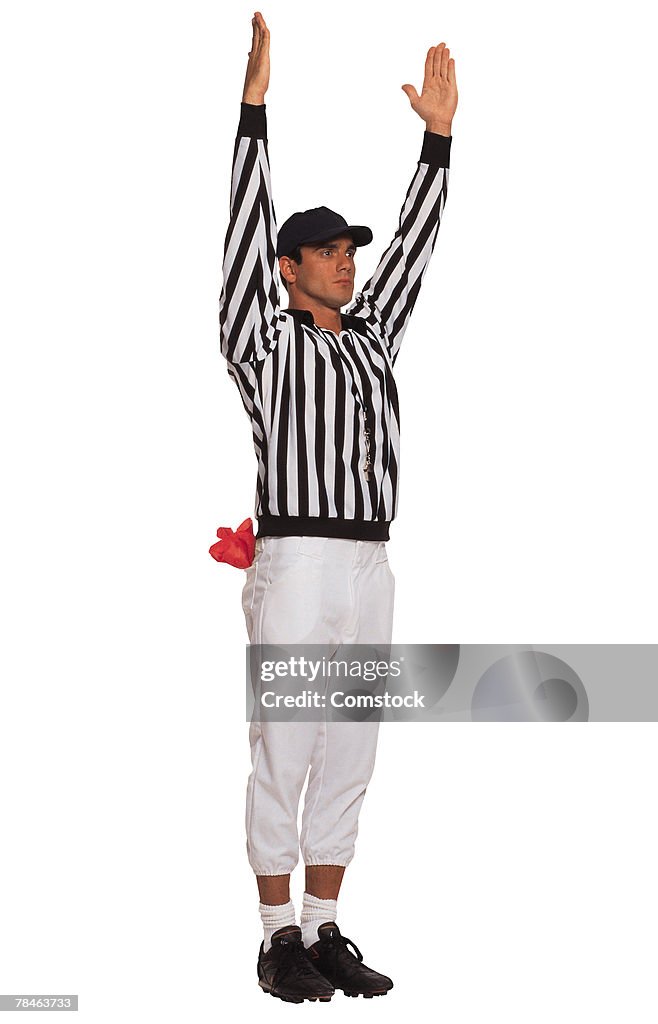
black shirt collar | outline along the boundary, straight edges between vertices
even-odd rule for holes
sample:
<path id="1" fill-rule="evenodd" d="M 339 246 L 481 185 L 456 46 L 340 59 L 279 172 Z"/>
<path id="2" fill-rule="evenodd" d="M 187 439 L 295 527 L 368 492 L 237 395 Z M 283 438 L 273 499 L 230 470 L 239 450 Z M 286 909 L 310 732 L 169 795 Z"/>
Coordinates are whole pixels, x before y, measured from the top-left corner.
<path id="1" fill-rule="evenodd" d="M 367 336 L 367 322 L 365 318 L 352 314 L 347 314 L 341 313 L 341 322 L 343 330 L 354 330 L 363 335 Z M 311 327 L 316 325 L 311 311 L 304 309 L 287 308 L 282 311 L 291 314 L 293 318 Z"/>

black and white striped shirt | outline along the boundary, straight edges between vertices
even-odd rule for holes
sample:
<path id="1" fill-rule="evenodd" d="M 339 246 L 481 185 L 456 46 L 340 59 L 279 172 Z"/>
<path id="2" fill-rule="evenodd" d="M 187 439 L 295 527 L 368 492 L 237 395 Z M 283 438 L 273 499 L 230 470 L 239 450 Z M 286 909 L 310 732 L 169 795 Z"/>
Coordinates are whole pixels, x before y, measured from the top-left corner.
<path id="1" fill-rule="evenodd" d="M 435 243 L 447 194 L 451 137 L 425 131 L 420 158 L 403 203 L 398 228 L 375 271 L 341 317 L 342 329 L 339 334 L 317 326 L 309 310 L 281 308 L 276 245 L 276 223 L 271 191 L 265 107 L 243 103 L 233 157 L 229 227 L 225 243 L 219 320 L 222 352 L 251 421 L 258 466 L 255 509 L 259 536 L 307 535 L 386 540 L 397 509 L 399 465 L 399 409 L 393 367 Z"/>

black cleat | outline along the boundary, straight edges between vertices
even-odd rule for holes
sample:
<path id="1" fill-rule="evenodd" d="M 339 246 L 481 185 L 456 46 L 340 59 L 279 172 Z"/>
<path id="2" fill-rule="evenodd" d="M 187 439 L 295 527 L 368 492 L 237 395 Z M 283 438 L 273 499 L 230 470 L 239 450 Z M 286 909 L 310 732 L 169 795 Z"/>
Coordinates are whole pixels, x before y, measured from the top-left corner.
<path id="1" fill-rule="evenodd" d="M 367 998 L 386 994 L 394 985 L 391 979 L 374 971 L 364 964 L 362 955 L 352 940 L 341 935 L 337 925 L 333 921 L 319 926 L 318 931 L 319 940 L 305 950 L 309 960 L 328 981 L 337 989 L 342 989 L 346 996 L 357 996 L 362 995 Z M 356 956 L 347 948 L 348 944 L 353 946 Z"/>
<path id="2" fill-rule="evenodd" d="M 263 952 L 264 942 L 260 947 L 257 965 L 259 984 L 263 991 L 283 1000 L 300 1004 L 306 999 L 313 1001 L 329 1001 L 334 993 L 334 986 L 310 963 L 302 942 L 300 926 L 291 925 L 278 929 L 272 936 L 272 946 L 267 952 Z"/>

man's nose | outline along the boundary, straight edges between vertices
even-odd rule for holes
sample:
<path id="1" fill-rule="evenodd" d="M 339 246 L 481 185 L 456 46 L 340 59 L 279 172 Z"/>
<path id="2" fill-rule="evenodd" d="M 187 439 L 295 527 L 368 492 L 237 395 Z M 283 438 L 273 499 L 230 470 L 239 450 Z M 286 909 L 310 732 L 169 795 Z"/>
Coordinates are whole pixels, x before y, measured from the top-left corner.
<path id="1" fill-rule="evenodd" d="M 344 256 L 338 258 L 337 263 L 337 270 L 340 272 L 345 272 L 349 274 L 351 270 L 351 261 L 349 257 L 345 254 Z"/>

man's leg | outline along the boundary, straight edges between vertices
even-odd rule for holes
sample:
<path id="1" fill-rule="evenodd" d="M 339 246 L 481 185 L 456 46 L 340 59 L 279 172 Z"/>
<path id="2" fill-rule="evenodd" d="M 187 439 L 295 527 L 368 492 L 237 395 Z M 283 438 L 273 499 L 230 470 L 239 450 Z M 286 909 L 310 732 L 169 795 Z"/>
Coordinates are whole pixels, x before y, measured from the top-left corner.
<path id="1" fill-rule="evenodd" d="M 263 904 L 274 905 L 281 905 L 287 903 L 290 899 L 290 873 L 285 875 L 265 876 L 257 876 L 257 881 L 260 899 Z"/>
<path id="2" fill-rule="evenodd" d="M 307 773 L 319 723 L 299 721 L 260 721 L 256 712 L 250 726 L 252 768 L 247 787 L 246 816 L 248 858 L 257 878 L 264 935 L 258 959 L 258 982 L 264 990 L 285 999 L 329 999 L 334 988 L 306 959 L 289 889 L 290 873 L 298 861 L 299 847 L 297 816 L 300 795 Z M 302 538 L 287 537 L 258 540 L 255 561 L 248 571 L 243 593 L 243 606 L 251 644 L 287 644 L 297 642 L 321 642 L 325 639 L 318 562 L 304 556 Z"/>
<path id="3" fill-rule="evenodd" d="M 336 899 L 343 874 L 331 873 L 321 893 L 317 888 L 325 876 L 312 873 L 316 867 L 331 866 L 344 869 L 353 857 L 360 809 L 373 771 L 379 732 L 379 720 L 373 716 L 370 720 L 358 721 L 328 718 L 320 723 L 311 757 L 311 767 L 302 816 L 301 849 L 306 866 L 310 869 L 315 895 Z M 327 610 L 334 623 L 339 645 L 371 645 L 384 655 L 391 647 L 395 581 L 388 562 L 385 543 L 324 539 L 320 550 L 324 566 L 325 590 L 331 602 Z M 342 653 L 337 648 L 336 659 Z"/>
<path id="4" fill-rule="evenodd" d="M 302 821 L 301 847 L 306 867 L 306 887 L 302 909 L 302 936 L 310 958 L 333 984 L 351 995 L 384 995 L 393 986 L 390 978 L 371 970 L 350 952 L 336 924 L 337 899 L 345 868 L 353 858 L 360 809 L 373 771 L 379 730 L 379 720 L 356 721 L 329 719 L 321 723 L 314 747 Z M 361 644 L 376 647 L 379 659 L 389 655 L 392 633 L 394 594 L 394 579 L 388 564 L 385 544 L 328 539 L 322 553 L 329 573 L 336 581 L 329 590 L 342 596 L 338 631 L 343 645 Z"/>
<path id="5" fill-rule="evenodd" d="M 305 873 L 306 891 L 319 899 L 328 900 L 337 900 L 344 873 L 346 867 L 335 865 L 306 865 Z"/>
<path id="6" fill-rule="evenodd" d="M 259 891 L 276 906 L 289 894 L 289 875 L 299 860 L 299 842 L 297 816 L 300 796 L 307 775 L 319 722 L 259 720 L 256 714 L 249 729 L 252 766 L 247 788 L 246 824 L 249 861 L 258 879 Z M 250 644 L 324 643 L 328 632 L 323 617 L 322 583 L 318 560 L 304 553 L 304 539 L 297 537 L 270 537 L 257 540 L 255 561 L 248 570 L 242 598 Z"/>

